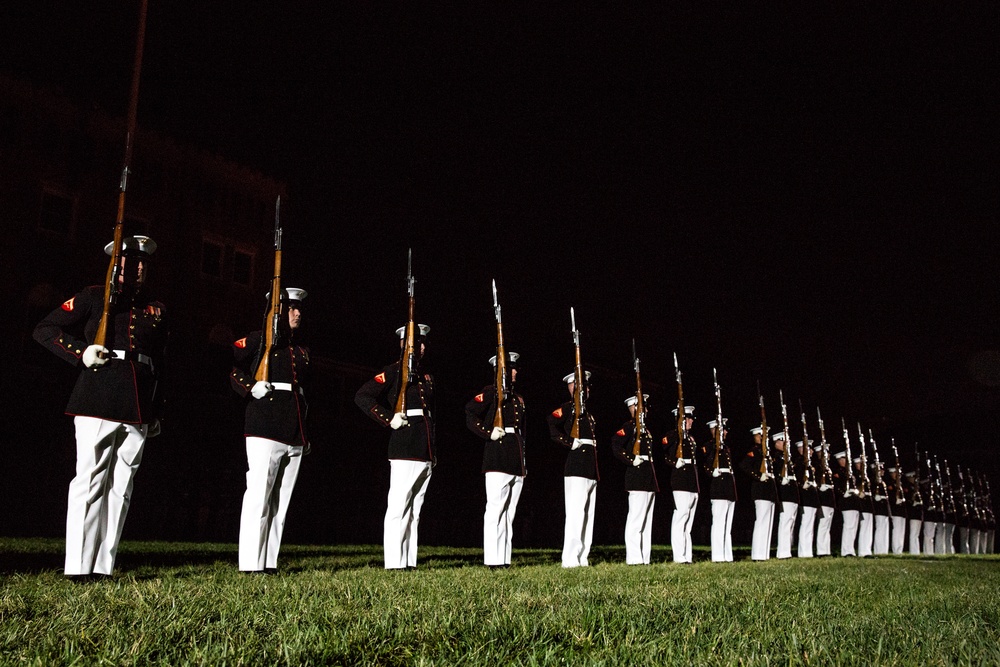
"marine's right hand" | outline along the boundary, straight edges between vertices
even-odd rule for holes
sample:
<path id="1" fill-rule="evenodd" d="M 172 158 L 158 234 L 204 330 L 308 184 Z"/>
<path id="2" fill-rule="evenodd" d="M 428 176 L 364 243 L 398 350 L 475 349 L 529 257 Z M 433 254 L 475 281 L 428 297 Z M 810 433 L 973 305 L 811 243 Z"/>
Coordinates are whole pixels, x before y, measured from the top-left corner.
<path id="1" fill-rule="evenodd" d="M 108 359 L 109 350 L 105 347 L 98 345 L 89 345 L 84 351 L 82 355 L 82 363 L 88 368 L 104 365 Z"/>
<path id="2" fill-rule="evenodd" d="M 252 397 L 256 399 L 261 399 L 273 390 L 271 383 L 264 381 L 257 381 L 251 390 Z"/>

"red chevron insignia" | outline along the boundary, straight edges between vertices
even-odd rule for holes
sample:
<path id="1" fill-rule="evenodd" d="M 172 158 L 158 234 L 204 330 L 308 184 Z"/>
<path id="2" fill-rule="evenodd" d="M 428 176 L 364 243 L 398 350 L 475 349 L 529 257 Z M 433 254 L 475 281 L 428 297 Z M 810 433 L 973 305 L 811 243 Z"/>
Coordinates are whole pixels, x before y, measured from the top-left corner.
<path id="1" fill-rule="evenodd" d="M 563 411 L 561 407 L 553 411 L 552 415 L 557 418 L 561 418 L 563 414 Z"/>
<path id="2" fill-rule="evenodd" d="M 624 429 L 620 429 L 617 433 L 618 436 L 626 436 L 625 431 Z"/>
<path id="3" fill-rule="evenodd" d="M 482 403 L 484 399 L 484 395 L 485 394 L 481 393 L 474 397 L 474 401 Z"/>
<path id="4" fill-rule="evenodd" d="M 380 384 L 385 382 L 385 373 L 383 372 L 375 376 L 374 379 L 377 383 L 381 383 Z"/>
<path id="5" fill-rule="evenodd" d="M 75 296 L 66 301 L 60 307 L 65 311 L 71 312 L 74 308 Z"/>
<path id="6" fill-rule="evenodd" d="M 242 349 L 246 347 L 246 337 L 243 338 L 238 340 L 234 342 L 234 346 L 238 348 Z"/>

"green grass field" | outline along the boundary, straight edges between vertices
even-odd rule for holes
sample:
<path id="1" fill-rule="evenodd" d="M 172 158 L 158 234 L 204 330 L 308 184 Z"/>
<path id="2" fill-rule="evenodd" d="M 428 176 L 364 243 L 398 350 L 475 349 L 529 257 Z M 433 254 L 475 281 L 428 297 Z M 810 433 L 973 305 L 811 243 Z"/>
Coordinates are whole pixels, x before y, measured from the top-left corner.
<path id="1" fill-rule="evenodd" d="M 82 585 L 67 581 L 60 573 L 62 541 L 4 539 L 0 541 L 0 664 L 213 665 L 416 664 L 632 664 L 999 665 L 1000 657 L 1000 556 L 965 556 L 932 558 L 822 559 L 719 564 L 703 561 L 684 566 L 667 563 L 668 549 L 655 549 L 653 566 L 624 566 L 624 548 L 596 548 L 589 568 L 562 570 L 555 550 L 515 550 L 513 568 L 493 571 L 481 566 L 479 550 L 438 547 L 421 548 L 421 569 L 407 573 L 382 570 L 380 546 L 284 547 L 279 576 L 245 576 L 235 571 L 236 545 L 156 543 L 123 543 L 114 580 Z"/>

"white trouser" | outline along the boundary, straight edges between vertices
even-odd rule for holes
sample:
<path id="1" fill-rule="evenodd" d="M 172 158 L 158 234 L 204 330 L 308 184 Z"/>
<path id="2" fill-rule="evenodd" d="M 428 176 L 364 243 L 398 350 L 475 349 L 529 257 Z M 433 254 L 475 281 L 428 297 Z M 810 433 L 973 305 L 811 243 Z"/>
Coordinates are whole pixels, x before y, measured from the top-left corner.
<path id="1" fill-rule="evenodd" d="M 937 555 L 943 555 L 949 553 L 949 550 L 946 542 L 947 536 L 947 525 L 943 522 L 938 522 L 935 527 L 934 542 L 934 553 Z"/>
<path id="2" fill-rule="evenodd" d="M 962 526 L 958 528 L 959 542 L 958 552 L 964 554 L 970 554 L 970 531 L 968 527 Z"/>
<path id="3" fill-rule="evenodd" d="M 769 500 L 759 499 L 754 501 L 755 509 L 755 518 L 752 541 L 751 559 L 757 561 L 769 560 L 770 556 L 770 549 L 773 526 L 775 503 Z"/>
<path id="4" fill-rule="evenodd" d="M 955 554 L 955 541 L 954 537 L 955 533 L 956 525 L 952 523 L 945 523 L 945 534 L 946 554 Z"/>
<path id="5" fill-rule="evenodd" d="M 260 571 L 266 568 L 276 568 L 287 511 L 300 469 L 303 448 L 260 437 L 247 436 L 246 443 L 248 469 L 246 473 L 246 488 L 242 506 L 239 541 L 239 570 L 244 571 Z"/>
<path id="6" fill-rule="evenodd" d="M 906 527 L 907 521 L 906 517 L 900 516 L 893 516 L 891 520 L 891 553 L 898 555 L 904 552 Z"/>
<path id="7" fill-rule="evenodd" d="M 861 512 L 861 518 L 858 533 L 858 556 L 861 557 L 871 556 L 873 552 L 874 530 L 874 514 L 867 512 Z"/>
<path id="8" fill-rule="evenodd" d="M 130 503 L 134 477 L 141 462 L 148 425 L 133 425 L 90 417 L 77 416 L 74 420 L 77 450 L 76 473 L 69 486 L 66 525 L 66 555 L 64 569 L 65 575 L 112 574 L 119 542 Z"/>
<path id="9" fill-rule="evenodd" d="M 924 521 L 922 529 L 923 541 L 922 553 L 925 555 L 933 555 L 936 553 L 935 544 L 935 537 L 938 531 L 937 531 L 938 522 Z"/>
<path id="10" fill-rule="evenodd" d="M 776 554 L 776 558 L 781 559 L 792 558 L 792 543 L 794 528 L 799 507 L 798 503 L 782 501 L 782 508 L 779 516 Z"/>
<path id="11" fill-rule="evenodd" d="M 484 548 L 484 565 L 509 565 L 511 560 L 512 537 L 513 533 L 512 527 L 518 502 L 522 489 L 524 477 L 498 472 L 486 472 L 485 477 L 486 501 L 483 532 Z"/>
<path id="12" fill-rule="evenodd" d="M 587 566 L 589 553 L 592 544 L 596 498 L 596 480 L 577 476 L 565 476 L 564 483 L 565 521 L 564 526 L 564 545 L 562 555 L 562 567 L 566 568 Z"/>
<path id="13" fill-rule="evenodd" d="M 816 556 L 829 556 L 832 554 L 831 547 L 831 534 L 833 521 L 835 512 L 835 508 L 830 506 L 821 506 L 819 519 L 817 523 L 816 534 Z"/>
<path id="14" fill-rule="evenodd" d="M 986 534 L 986 549 L 984 553 L 991 554 L 995 553 L 994 549 L 995 547 L 995 528 L 987 531 Z"/>
<path id="15" fill-rule="evenodd" d="M 626 551 L 626 564 L 630 565 L 641 564 L 649 564 L 651 555 L 652 518 L 655 501 L 655 493 L 649 491 L 629 490 L 628 495 L 628 514 L 626 519 L 624 536 Z"/>
<path id="16" fill-rule="evenodd" d="M 981 553 L 980 550 L 980 531 L 975 528 L 971 528 L 969 534 L 969 552 L 973 554 Z"/>
<path id="17" fill-rule="evenodd" d="M 419 516 L 432 472 L 432 463 L 428 461 L 390 459 L 390 486 L 387 498 L 387 508 L 384 520 L 384 547 L 385 569 L 400 569 L 417 566 L 418 532 Z"/>
<path id="18" fill-rule="evenodd" d="M 923 520 L 919 519 L 909 519 L 908 522 L 909 526 L 908 553 L 914 555 L 921 555 L 921 548 L 920 539 Z"/>
<path id="19" fill-rule="evenodd" d="M 813 557 L 813 543 L 815 528 L 815 519 L 818 508 L 809 506 L 802 506 L 801 511 L 801 518 L 798 536 L 797 549 L 796 556 L 802 558 L 809 558 Z"/>
<path id="20" fill-rule="evenodd" d="M 859 516 L 860 514 L 858 510 L 843 510 L 842 515 L 843 526 L 842 531 L 840 556 L 856 556 L 857 554 L 855 543 L 856 543 L 859 525 Z"/>
<path id="21" fill-rule="evenodd" d="M 735 505 L 734 501 L 722 499 L 711 499 L 712 515 L 711 542 L 712 562 L 733 562 L 731 531 Z"/>
<path id="22" fill-rule="evenodd" d="M 673 561 L 679 563 L 693 563 L 693 554 L 691 532 L 698 499 L 698 493 L 683 491 L 672 491 L 675 507 L 672 517 L 671 532 L 671 544 Z"/>
<path id="23" fill-rule="evenodd" d="M 885 555 L 889 553 L 890 539 L 890 517 L 887 515 L 874 515 L 874 530 L 873 553 L 877 555 Z"/>

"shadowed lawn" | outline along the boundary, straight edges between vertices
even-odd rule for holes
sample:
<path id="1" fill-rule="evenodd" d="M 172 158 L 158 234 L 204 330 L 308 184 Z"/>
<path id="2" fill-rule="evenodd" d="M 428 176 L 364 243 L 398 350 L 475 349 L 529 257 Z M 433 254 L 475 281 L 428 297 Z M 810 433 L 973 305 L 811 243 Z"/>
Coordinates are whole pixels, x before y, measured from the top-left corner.
<path id="1" fill-rule="evenodd" d="M 513 568 L 495 571 L 482 567 L 480 550 L 422 546 L 418 571 L 384 572 L 380 546 L 288 546 L 283 549 L 279 576 L 248 576 L 237 573 L 235 544 L 124 543 L 119 556 L 120 572 L 110 581 L 79 585 L 61 577 L 61 540 L 0 540 L 0 663 L 39 664 L 511 664 L 890 664 L 895 665 L 1000 664 L 1000 558 L 993 556 L 923 558 L 823 559 L 716 564 L 702 560 L 686 566 L 665 562 L 669 549 L 655 549 L 653 566 L 625 566 L 623 548 L 596 548 L 591 567 L 563 571 L 557 550 L 515 550 Z"/>

